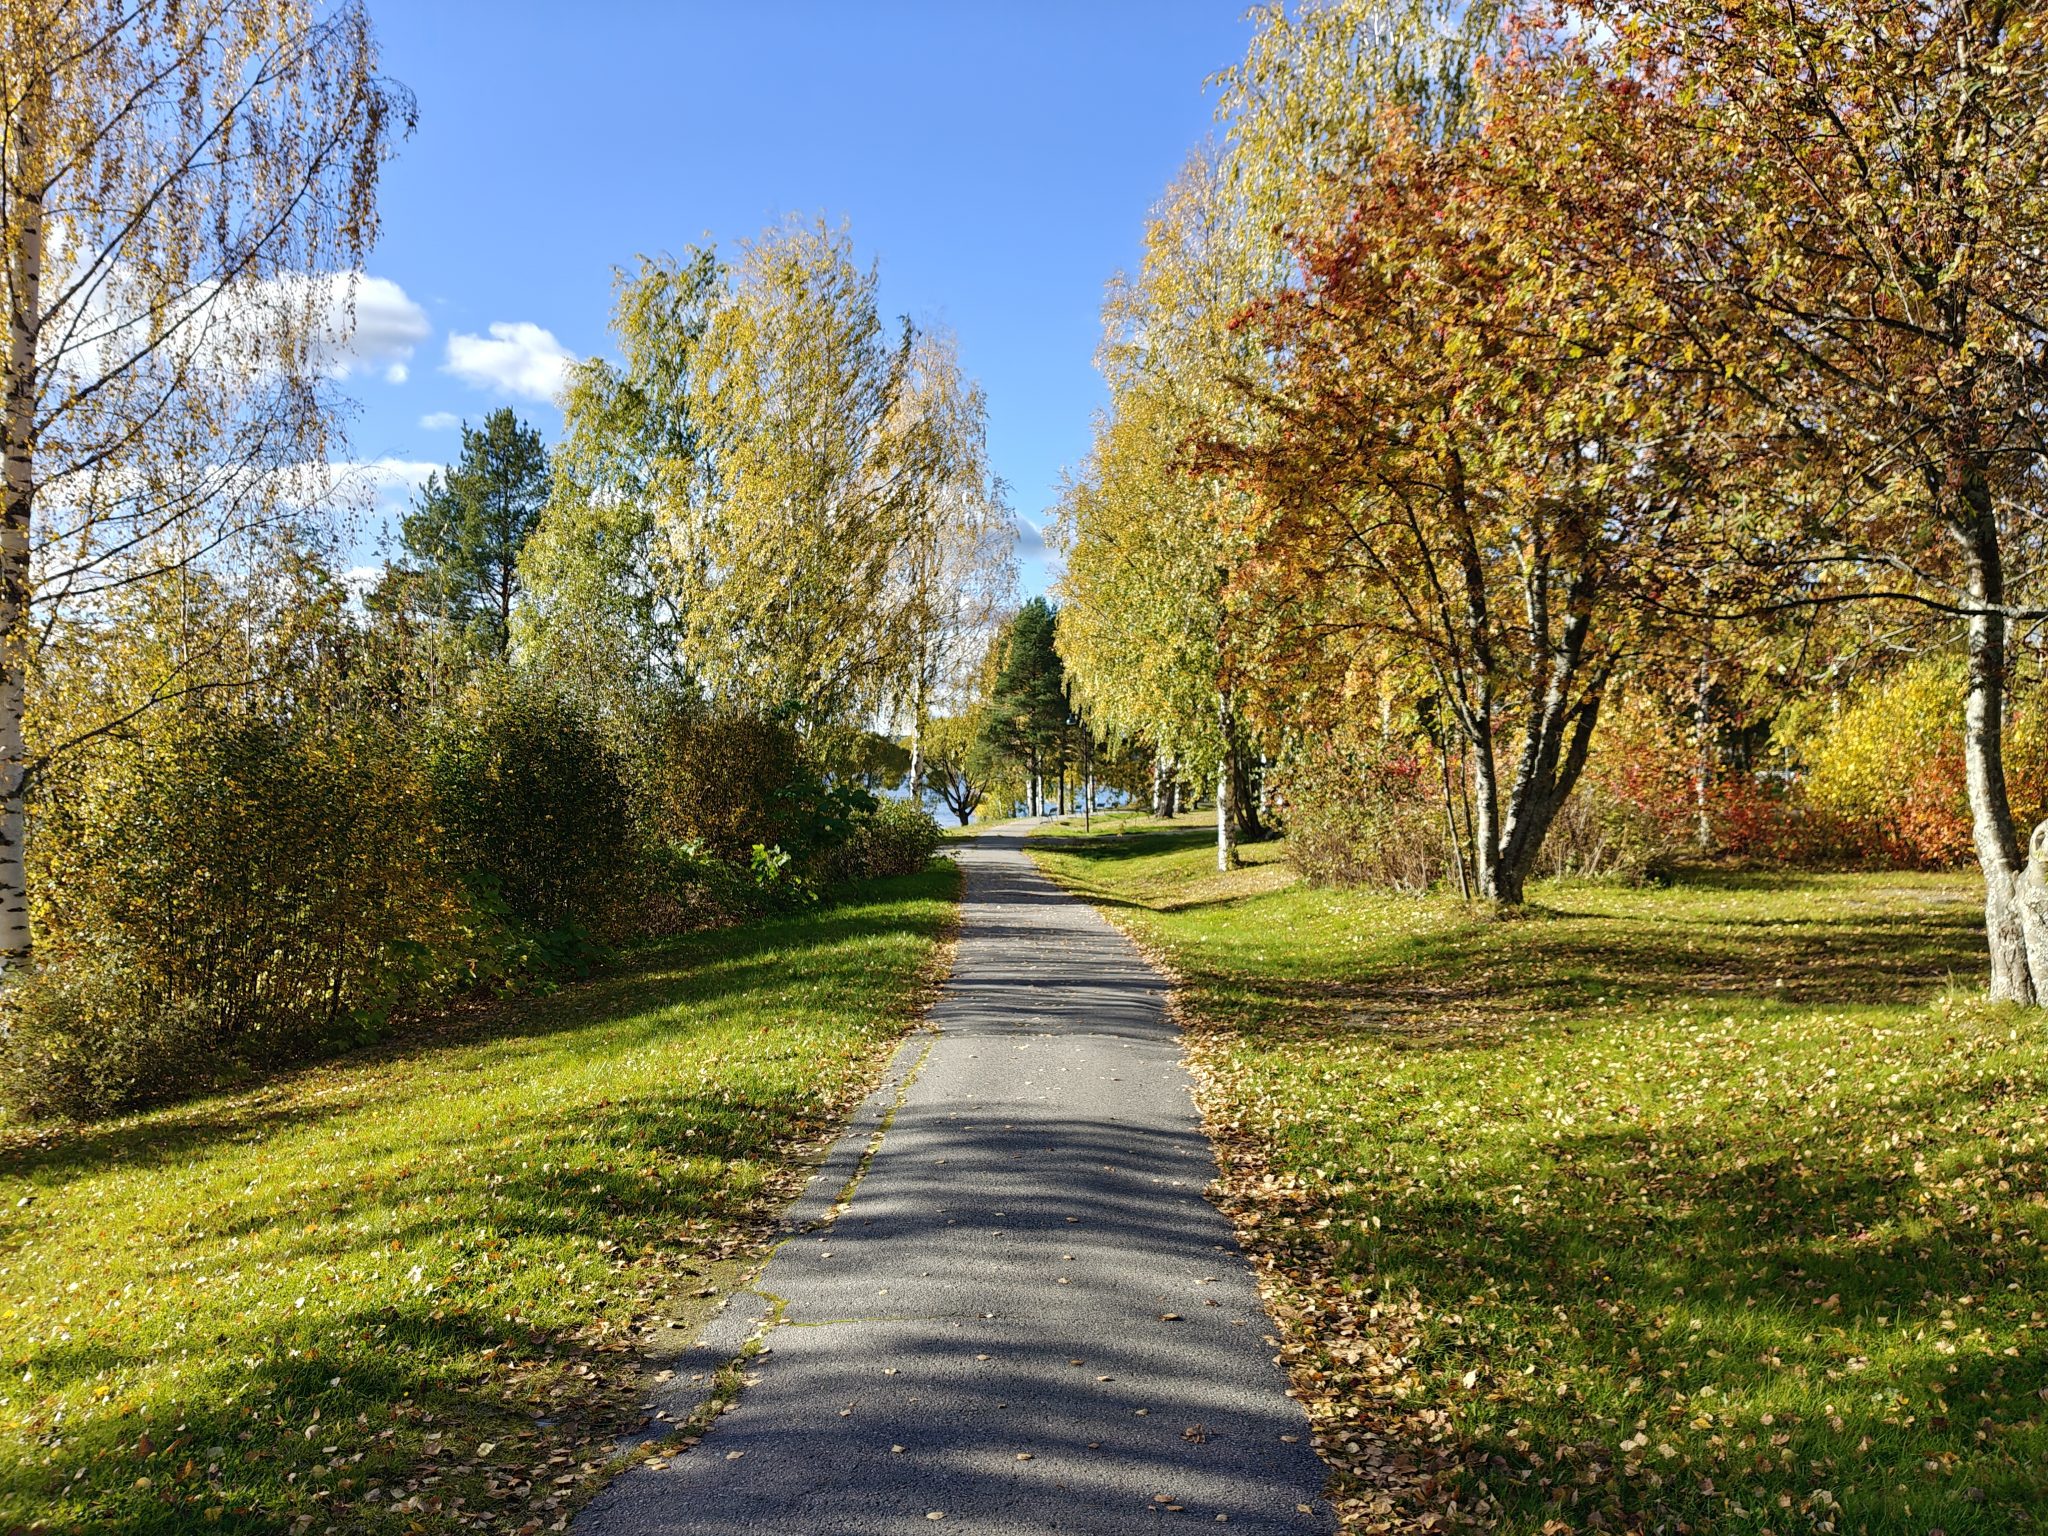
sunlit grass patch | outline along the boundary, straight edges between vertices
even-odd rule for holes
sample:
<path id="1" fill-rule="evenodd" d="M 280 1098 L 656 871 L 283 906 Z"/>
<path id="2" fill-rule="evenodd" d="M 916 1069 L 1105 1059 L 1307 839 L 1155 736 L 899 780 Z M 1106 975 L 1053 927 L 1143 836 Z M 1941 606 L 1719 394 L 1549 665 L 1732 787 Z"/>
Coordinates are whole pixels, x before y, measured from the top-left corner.
<path id="1" fill-rule="evenodd" d="M 8 1135 L 0 1155 L 0 1523 L 131 1532 L 462 1529 L 551 1524 L 597 1481 L 650 1358 L 677 1349 L 801 1174 L 803 1155 L 830 1131 L 916 1009 L 957 891 L 957 869 L 947 863 L 789 918 L 696 935 L 642 950 L 594 982 L 496 1011 L 437 1042 L 336 1062 L 263 1089 L 82 1129 Z"/>
<path id="2" fill-rule="evenodd" d="M 1307 890 L 1255 869 L 1221 878 L 1191 832 L 1133 854 L 1073 845 L 1041 855 L 1177 967 L 1206 1109 L 1223 1143 L 1229 1199 L 1271 1271 L 1292 1367 L 1307 1391 L 1347 1515 L 1362 1530 L 1403 1510 L 1498 1519 L 1502 1530 L 2005 1532 L 2027 1528 L 2048 1492 L 2048 1027 L 1968 1000 L 1981 964 L 1977 898 L 1964 876 L 1701 875 L 1664 890 L 1561 884 L 1537 889 L 1531 916 L 1489 921 L 1453 902 Z"/>

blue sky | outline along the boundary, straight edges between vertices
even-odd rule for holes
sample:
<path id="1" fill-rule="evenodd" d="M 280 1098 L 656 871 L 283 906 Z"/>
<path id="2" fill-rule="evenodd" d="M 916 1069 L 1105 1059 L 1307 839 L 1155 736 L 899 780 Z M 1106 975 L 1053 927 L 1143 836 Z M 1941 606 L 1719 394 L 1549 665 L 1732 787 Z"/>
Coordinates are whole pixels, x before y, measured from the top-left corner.
<path id="1" fill-rule="evenodd" d="M 864 257 L 879 260 L 887 308 L 956 330 L 966 364 L 990 394 L 992 454 L 1025 527 L 1025 588 L 1039 590 L 1048 575 L 1033 537 L 1064 468 L 1083 454 L 1101 390 L 1092 365 L 1105 280 L 1137 259 L 1146 210 L 1213 122 L 1207 77 L 1239 57 L 1248 33 L 1243 0 L 846 3 L 665 4 L 588 0 L 578 8 L 529 0 L 386 0 L 374 6 L 388 73 L 417 93 L 421 124 L 383 179 L 384 232 L 361 300 L 351 457 L 381 464 L 383 506 L 403 505 L 408 477 L 455 452 L 454 421 L 509 403 L 554 436 L 560 416 L 543 398 L 563 356 L 605 352 L 611 268 L 708 239 L 725 248 L 791 213 L 847 221 Z"/>

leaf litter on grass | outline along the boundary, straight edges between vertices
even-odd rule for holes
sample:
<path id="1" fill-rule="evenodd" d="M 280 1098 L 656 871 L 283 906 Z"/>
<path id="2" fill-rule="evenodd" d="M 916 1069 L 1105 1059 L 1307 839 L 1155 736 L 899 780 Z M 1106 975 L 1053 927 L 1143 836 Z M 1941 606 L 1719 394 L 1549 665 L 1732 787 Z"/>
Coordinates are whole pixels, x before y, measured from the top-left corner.
<path id="1" fill-rule="evenodd" d="M 954 920 L 957 873 L 943 869 L 777 923 L 705 934 L 652 949 L 612 977 L 478 1017 L 448 1037 L 312 1069 L 261 1090 L 80 1130 L 16 1132 L 0 1148 L 0 1344 L 13 1375 L 0 1379 L 0 1525 L 157 1532 L 554 1530 L 616 1467 L 617 1437 L 643 1418 L 649 1384 L 720 1292 L 760 1258 L 788 1199 L 936 982 L 942 939 Z"/>
<path id="2" fill-rule="evenodd" d="M 1145 904 L 1108 910 L 1181 977 L 1176 997 L 1221 1169 L 1216 1195 L 1244 1234 L 1348 1530 L 1570 1531 L 1982 1533 L 2022 1530 L 2048 1495 L 2048 1265 L 2048 1042 L 2014 1016 L 1944 992 L 1944 978 L 1975 963 L 1971 912 L 1939 877 L 1746 877 L 1656 893 L 1576 886 L 1544 893 L 1563 913 L 1522 925 L 1472 921 L 1453 903 L 1272 888 L 1188 910 L 1158 898 L 1206 849 L 1106 864 L 1072 854 L 1047 857 L 1056 874 Z"/>

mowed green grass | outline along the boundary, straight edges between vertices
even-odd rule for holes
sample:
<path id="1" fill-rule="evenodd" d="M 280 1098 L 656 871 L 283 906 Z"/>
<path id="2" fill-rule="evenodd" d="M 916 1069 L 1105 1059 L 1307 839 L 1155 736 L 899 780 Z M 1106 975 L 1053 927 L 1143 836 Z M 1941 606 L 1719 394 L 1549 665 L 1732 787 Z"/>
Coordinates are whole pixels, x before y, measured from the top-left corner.
<path id="1" fill-rule="evenodd" d="M 612 1445 L 662 1358 L 689 1340 L 716 1292 L 755 1255 L 777 1205 L 918 1008 L 957 897 L 957 868 L 941 862 L 922 876 L 870 884 L 835 905 L 642 949 L 597 980 L 486 1013 L 440 1038 L 311 1070 L 260 1090 L 82 1129 L 0 1133 L 0 1527 L 97 1532 L 510 1530 L 550 1528 L 605 1475 Z"/>
<path id="2" fill-rule="evenodd" d="M 1456 902 L 1305 889 L 1264 846 L 1247 869 L 1219 876 L 1203 831 L 1169 830 L 1047 842 L 1040 858 L 1178 969 L 1204 1103 L 1223 1149 L 1227 1195 L 1271 1276 L 1296 1382 L 1305 1388 L 1348 1524 L 1365 1530 L 1468 1515 L 1511 1531 L 2011 1533 L 2048 1523 L 2048 1019 L 1974 1002 L 1981 966 L 1977 882 L 1963 875 L 1699 875 L 1667 889 L 1542 886 L 1530 918 L 1486 921 Z"/>

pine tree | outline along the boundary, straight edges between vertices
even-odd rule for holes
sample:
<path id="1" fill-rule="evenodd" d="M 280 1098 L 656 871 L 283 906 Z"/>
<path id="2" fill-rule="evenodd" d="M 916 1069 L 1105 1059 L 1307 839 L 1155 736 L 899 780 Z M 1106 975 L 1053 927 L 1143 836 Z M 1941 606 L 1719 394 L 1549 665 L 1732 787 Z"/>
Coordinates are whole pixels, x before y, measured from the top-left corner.
<path id="1" fill-rule="evenodd" d="M 1055 645 L 1057 617 L 1054 607 L 1041 596 L 1026 601 L 1010 624 L 1002 665 L 991 693 L 985 739 L 991 748 L 1023 765 L 1030 781 L 1031 814 L 1041 814 L 1044 805 L 1043 784 L 1047 775 L 1064 769 L 1072 720 L 1064 666 Z"/>
<path id="2" fill-rule="evenodd" d="M 449 618 L 479 634 L 494 655 L 505 656 L 509 645 L 511 612 L 521 589 L 518 558 L 549 497 L 551 457 L 539 431 L 519 421 L 508 407 L 490 412 L 480 429 L 464 425 L 461 460 L 444 473 L 431 476 L 401 526 L 401 542 Z"/>

